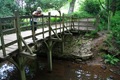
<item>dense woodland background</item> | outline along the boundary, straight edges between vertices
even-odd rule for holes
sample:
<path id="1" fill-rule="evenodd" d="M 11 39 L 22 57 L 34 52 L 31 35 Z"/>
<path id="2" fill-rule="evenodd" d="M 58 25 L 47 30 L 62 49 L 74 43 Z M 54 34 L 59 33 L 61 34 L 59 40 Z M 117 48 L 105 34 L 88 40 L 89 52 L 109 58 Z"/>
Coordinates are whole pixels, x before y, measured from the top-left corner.
<path id="1" fill-rule="evenodd" d="M 94 36 L 97 32 L 102 31 L 107 31 L 109 35 L 106 40 L 105 43 L 108 47 L 108 52 L 112 53 L 110 54 L 112 55 L 105 55 L 107 56 L 109 61 L 113 60 L 114 61 L 109 63 L 114 64 L 120 60 L 120 59 L 116 58 L 120 53 L 120 20 L 120 0 L 4 0 L 0 0 L 0 17 L 14 16 L 14 11 L 17 10 L 19 11 L 20 15 L 31 15 L 31 14 L 39 5 L 42 8 L 43 12 L 46 12 L 50 10 L 50 9 L 55 10 L 59 12 L 63 10 L 61 8 L 65 6 L 66 5 L 68 5 L 68 8 L 65 9 L 69 12 L 66 13 L 67 16 L 72 16 L 80 18 L 80 17 L 84 17 L 99 16 L 100 22 L 100 23 L 96 31 L 91 32 L 90 36 Z M 75 5 L 76 1 L 78 5 L 76 6 Z M 76 8 L 77 7 L 77 10 L 75 10 Z"/>

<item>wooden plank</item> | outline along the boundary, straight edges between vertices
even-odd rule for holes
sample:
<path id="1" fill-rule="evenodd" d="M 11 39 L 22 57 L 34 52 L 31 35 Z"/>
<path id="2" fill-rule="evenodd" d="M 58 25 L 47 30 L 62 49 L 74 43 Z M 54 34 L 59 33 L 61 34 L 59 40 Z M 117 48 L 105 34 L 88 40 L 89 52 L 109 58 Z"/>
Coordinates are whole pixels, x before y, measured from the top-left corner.
<path id="1" fill-rule="evenodd" d="M 56 38 L 51 38 L 52 42 L 53 41 L 61 42 L 62 41 L 61 37 L 60 39 Z"/>
<path id="2" fill-rule="evenodd" d="M 65 32 L 64 35 L 72 35 L 72 33 L 69 33 Z"/>
<path id="3" fill-rule="evenodd" d="M 19 48 L 14 46 L 13 44 L 15 44 L 17 42 L 17 38 L 15 32 L 14 34 L 4 35 L 4 40 L 5 40 L 5 46 L 7 50 L 7 54 L 8 52 L 10 53 Z M 51 23 L 49 21 L 51 28 L 52 28 L 53 32 L 51 32 L 51 36 L 54 35 L 56 33 L 57 34 L 58 33 L 59 34 L 59 33 L 62 33 L 64 30 L 67 31 L 71 29 L 71 23 L 70 23 L 71 21 L 66 21 L 66 22 L 63 22 L 67 24 L 64 24 L 66 28 L 67 27 L 68 29 L 65 28 L 61 25 L 61 21 L 60 24 L 58 24 L 59 22 Z M 45 28 L 42 29 L 42 28 L 37 29 L 36 34 L 35 35 L 37 36 L 38 40 L 41 40 L 41 39 L 47 38 L 49 36 L 49 29 L 47 25 Z M 32 37 L 32 33 L 31 30 L 23 31 L 21 34 L 24 40 L 25 39 L 25 41 L 27 44 L 33 43 L 33 41 L 31 37 Z M 83 27 L 80 27 L 78 29 L 75 27 L 78 26 L 78 25 L 75 24 L 78 24 L 79 20 L 76 22 L 73 23 L 74 27 L 76 30 L 86 30 L 86 27 L 82 25 L 80 25 L 80 24 L 82 24 L 82 23 L 79 24 L 79 26 L 83 26 Z M 83 22 L 84 25 L 84 21 L 85 23 L 94 23 L 89 21 L 95 20 L 93 18 L 90 18 L 90 19 L 83 19 L 83 20 L 82 19 L 80 21 Z M 92 28 L 92 27 L 88 28 L 88 30 L 94 30 L 94 28 Z M 21 17 L 21 20 L 22 18 L 29 18 L 29 16 L 28 17 L 25 17 L 25 16 Z M 48 24 L 48 22 L 45 23 L 45 24 Z M 45 26 L 44 24 L 42 24 L 42 27 L 43 25 Z M 69 34 L 69 33 L 65 33 L 65 34 Z M 53 40 L 57 40 L 57 39 L 53 39 Z M 45 17 L 48 18 L 48 16 Z M 60 17 L 60 16 L 57 16 L 57 17 Z M 85 21 L 88 20 L 88 22 Z M 38 25 L 41 25 L 41 24 L 38 24 Z M 44 37 L 42 36 L 44 34 Z M 29 25 L 28 27 L 30 27 Z M 23 46 L 25 46 L 22 44 Z M 13 50 L 11 50 L 13 48 Z M 56 26 L 58 26 L 56 27 Z M 61 28 L 63 28 L 61 29 Z M 45 29 L 43 30 L 43 29 Z M 56 17 L 56 16 L 55 16 Z M 42 17 L 41 17 L 42 18 Z M 88 26 L 87 26 L 88 27 Z M 8 30 L 9 31 L 9 30 Z M 1 46 L 0 46 L 1 47 Z"/>
<path id="4" fill-rule="evenodd" d="M 21 52 L 21 55 L 25 57 L 27 57 L 31 59 L 36 59 L 36 54 L 31 54 L 27 52 Z"/>

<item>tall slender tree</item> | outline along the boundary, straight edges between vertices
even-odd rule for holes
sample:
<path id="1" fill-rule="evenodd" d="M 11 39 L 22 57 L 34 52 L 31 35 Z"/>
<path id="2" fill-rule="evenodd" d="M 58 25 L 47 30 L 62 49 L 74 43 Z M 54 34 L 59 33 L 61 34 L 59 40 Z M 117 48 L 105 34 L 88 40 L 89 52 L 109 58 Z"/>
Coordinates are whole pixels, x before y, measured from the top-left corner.
<path id="1" fill-rule="evenodd" d="M 102 5 L 101 0 L 99 0 L 99 2 L 104 10 L 106 11 L 108 16 L 107 15 L 108 19 L 108 31 L 110 31 L 110 27 L 111 21 L 110 21 L 112 16 L 113 16 L 115 13 L 118 6 L 118 5 L 116 4 L 120 2 L 119 0 L 104 0 L 104 4 L 105 6 Z M 112 15 L 112 14 L 113 14 L 113 15 Z"/>
<path id="2" fill-rule="evenodd" d="M 69 9 L 68 13 L 72 13 L 74 10 L 76 0 L 68 0 L 70 3 Z"/>

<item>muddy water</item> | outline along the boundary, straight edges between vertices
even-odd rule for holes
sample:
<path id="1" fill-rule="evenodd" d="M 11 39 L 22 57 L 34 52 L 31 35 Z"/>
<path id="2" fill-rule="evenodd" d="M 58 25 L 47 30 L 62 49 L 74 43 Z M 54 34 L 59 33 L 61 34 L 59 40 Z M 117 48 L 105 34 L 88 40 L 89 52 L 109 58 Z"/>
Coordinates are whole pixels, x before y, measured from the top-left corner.
<path id="1" fill-rule="evenodd" d="M 92 65 L 88 64 L 88 61 L 87 63 L 85 62 L 77 63 L 70 61 L 57 60 L 53 60 L 53 71 L 51 72 L 48 71 L 47 60 L 46 58 L 42 59 L 38 60 L 39 64 L 39 69 L 37 69 L 37 73 L 35 69 L 35 64 L 34 64 L 35 62 L 30 61 L 28 67 L 26 64 L 25 69 L 27 77 L 27 80 L 120 80 L 120 75 L 114 73 L 109 70 L 112 70 L 116 69 L 116 67 L 110 66 L 106 66 L 106 69 L 101 68 L 101 65 L 96 64 Z M 18 72 L 15 66 L 14 65 L 7 62 L 3 63 L 2 64 L 0 67 L 0 80 L 20 80 Z M 30 65 L 31 62 L 32 65 Z"/>
<path id="2" fill-rule="evenodd" d="M 112 71 L 115 67 L 110 66 L 106 66 L 106 69 L 103 69 L 101 66 L 101 65 L 96 64 L 98 65 L 93 64 L 95 65 L 89 65 L 89 64 L 84 62 L 80 63 L 77 63 L 69 61 L 55 60 L 53 62 L 53 72 L 49 73 L 47 69 L 46 67 L 45 69 L 45 67 L 40 70 L 38 74 L 38 77 L 34 80 L 118 80 L 120 79 L 120 75 L 114 73 L 109 70 L 111 69 Z"/>

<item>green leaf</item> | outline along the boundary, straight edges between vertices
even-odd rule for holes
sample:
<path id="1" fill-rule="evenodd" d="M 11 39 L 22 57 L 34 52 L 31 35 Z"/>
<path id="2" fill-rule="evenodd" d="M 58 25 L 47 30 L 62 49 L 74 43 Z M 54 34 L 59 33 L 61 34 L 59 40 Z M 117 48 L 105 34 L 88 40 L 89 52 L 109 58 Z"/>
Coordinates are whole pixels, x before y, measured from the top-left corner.
<path id="1" fill-rule="evenodd" d="M 115 62 L 113 60 L 109 62 L 112 63 L 110 64 L 115 65 Z"/>
<path id="2" fill-rule="evenodd" d="M 108 63 L 110 61 L 107 59 L 105 59 L 105 63 Z"/>
<path id="3" fill-rule="evenodd" d="M 73 0 L 68 0 L 68 2 L 71 2 Z"/>
<path id="4" fill-rule="evenodd" d="M 116 58 L 112 60 L 114 60 L 114 62 L 118 62 L 120 60 Z"/>

